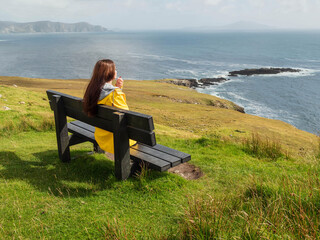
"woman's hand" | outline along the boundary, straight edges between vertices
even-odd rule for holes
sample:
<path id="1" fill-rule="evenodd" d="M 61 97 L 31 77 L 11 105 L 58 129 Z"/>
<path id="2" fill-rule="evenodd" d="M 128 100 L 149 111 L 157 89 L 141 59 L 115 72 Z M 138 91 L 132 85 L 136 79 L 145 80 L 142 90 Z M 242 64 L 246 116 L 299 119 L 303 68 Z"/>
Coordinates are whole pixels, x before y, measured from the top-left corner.
<path id="1" fill-rule="evenodd" d="M 117 80 L 115 86 L 121 89 L 123 88 L 123 78 L 122 80 L 121 75 Z"/>

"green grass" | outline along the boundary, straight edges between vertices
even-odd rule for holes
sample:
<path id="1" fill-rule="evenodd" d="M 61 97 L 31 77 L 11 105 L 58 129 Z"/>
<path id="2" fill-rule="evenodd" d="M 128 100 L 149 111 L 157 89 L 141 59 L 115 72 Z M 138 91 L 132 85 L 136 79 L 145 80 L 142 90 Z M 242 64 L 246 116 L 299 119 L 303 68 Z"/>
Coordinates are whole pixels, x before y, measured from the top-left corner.
<path id="1" fill-rule="evenodd" d="M 54 130 L 54 121 L 52 112 L 49 111 L 48 106 L 48 101 L 45 95 L 12 87 L 0 86 L 0 91 L 2 96 L 0 99 L 0 106 L 1 110 L 0 119 L 1 123 L 0 128 L 0 135 L 4 136 L 8 136 L 10 134 L 14 134 L 25 131 L 39 131 Z M 7 111 L 3 111 L 4 107 L 11 108 Z"/>
<path id="2" fill-rule="evenodd" d="M 192 157 L 191 163 L 200 168 L 204 174 L 201 179 L 189 181 L 170 173 L 160 173 L 144 169 L 141 174 L 124 181 L 117 181 L 114 176 L 114 164 L 102 154 L 88 154 L 92 149 L 92 144 L 86 143 L 71 147 L 72 161 L 68 164 L 61 163 L 58 158 L 52 114 L 44 94 L 8 87 L 0 87 L 0 92 L 7 100 L 0 99 L 1 107 L 6 104 L 13 110 L 0 112 L 0 239 L 316 239 L 320 237 L 319 232 L 320 189 L 318 153 L 300 158 L 286 158 L 281 142 L 259 140 L 247 137 L 247 145 L 235 142 L 218 133 L 210 132 L 198 135 L 174 127 L 156 123 L 158 143 L 189 153 Z M 23 98 L 26 104 L 16 104 Z M 33 102 L 28 108 L 27 102 Z"/>
<path id="3" fill-rule="evenodd" d="M 264 139 L 258 134 L 252 134 L 251 138 L 248 138 L 244 140 L 243 145 L 243 149 L 248 153 L 259 158 L 264 158 L 269 159 L 272 161 L 274 161 L 280 158 L 284 157 L 289 158 L 288 153 L 284 151 L 279 141 L 273 140 L 268 138 Z"/>
<path id="4" fill-rule="evenodd" d="M 319 183 L 318 174 L 314 173 L 309 177 L 296 183 L 286 177 L 280 180 L 278 186 L 270 182 L 253 182 L 241 193 L 231 198 L 226 197 L 221 200 L 215 198 L 211 196 L 204 198 L 190 198 L 188 206 L 185 211 L 185 217 L 181 223 L 179 233 L 173 238 L 186 239 L 288 239 L 318 239 L 320 226 L 320 211 L 319 213 L 320 202 Z"/>
<path id="5" fill-rule="evenodd" d="M 320 135 L 316 136 L 318 137 L 318 144 L 316 152 L 316 154 L 315 154 L 318 159 L 320 159 Z"/>

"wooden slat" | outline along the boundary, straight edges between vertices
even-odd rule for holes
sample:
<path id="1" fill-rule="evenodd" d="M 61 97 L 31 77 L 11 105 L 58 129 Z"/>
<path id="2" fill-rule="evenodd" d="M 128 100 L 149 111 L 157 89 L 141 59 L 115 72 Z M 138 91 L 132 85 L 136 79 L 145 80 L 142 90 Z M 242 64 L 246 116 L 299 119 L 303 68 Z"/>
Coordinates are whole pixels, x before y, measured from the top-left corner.
<path id="1" fill-rule="evenodd" d="M 132 139 L 142 143 L 146 144 L 150 146 L 154 146 L 156 144 L 155 133 L 153 132 L 149 132 L 134 128 L 130 127 L 127 127 L 128 134 L 130 139 Z M 80 121 L 72 121 L 73 124 L 88 130 L 94 132 L 94 127 L 88 124 L 84 123 Z M 90 128 L 91 130 L 88 129 Z"/>
<path id="2" fill-rule="evenodd" d="M 95 131 L 95 127 L 93 127 L 93 126 L 80 121 L 71 121 L 73 122 L 69 122 L 72 124 L 87 130 L 88 131 L 92 133 L 96 132 Z"/>
<path id="3" fill-rule="evenodd" d="M 157 150 L 152 147 L 147 146 L 142 144 L 137 144 L 131 147 L 131 148 L 147 154 L 161 159 L 165 161 L 170 163 L 171 167 L 173 167 L 179 165 L 182 161 L 182 159 L 168 154 Z"/>
<path id="4" fill-rule="evenodd" d="M 74 109 L 72 109 L 68 107 L 66 107 L 66 112 L 68 116 L 86 123 L 91 125 L 94 126 L 98 127 L 107 131 L 113 132 L 112 123 L 112 121 L 107 120 L 96 117 L 92 118 L 93 117 L 89 117 L 85 114 Z"/>
<path id="5" fill-rule="evenodd" d="M 130 152 L 130 156 L 132 160 L 140 162 L 142 161 L 146 163 L 147 163 L 148 168 L 154 169 L 162 172 L 168 170 L 171 166 L 171 164 L 170 163 L 163 160 L 147 154 L 136 150 L 131 148 Z"/>
<path id="6" fill-rule="evenodd" d="M 87 139 L 87 141 L 89 141 L 93 143 L 96 143 L 95 136 L 94 138 L 94 133 L 91 132 L 80 127 L 75 125 L 71 123 L 68 123 L 68 131 L 72 133 L 82 137 L 83 138 Z"/>
<path id="7" fill-rule="evenodd" d="M 155 134 L 153 131 L 149 132 L 147 131 L 141 130 L 131 127 L 127 127 L 128 134 L 130 139 L 132 139 L 150 146 L 152 146 L 156 145 L 156 139 Z"/>
<path id="8" fill-rule="evenodd" d="M 181 161 L 185 160 L 166 153 L 162 151 L 156 150 L 146 145 L 138 143 L 140 144 L 135 145 L 130 148 L 130 158 L 135 161 L 141 162 L 142 161 L 148 164 L 148 167 L 160 171 L 167 171 L 170 167 L 178 165 Z M 75 121 L 68 123 L 68 127 L 69 131 L 79 136 L 84 138 L 88 141 L 96 143 L 94 136 L 94 128 L 87 124 L 80 121 Z M 182 152 L 177 151 L 180 153 Z"/>
<path id="9" fill-rule="evenodd" d="M 152 117 L 151 116 L 133 112 L 117 108 L 106 106 L 99 106 L 99 110 L 97 116 L 93 117 L 89 117 L 82 112 L 82 99 L 78 98 L 65 94 L 50 90 L 48 90 L 47 93 L 50 100 L 52 100 L 54 94 L 60 94 L 64 105 L 66 114 L 71 117 L 94 126 L 105 130 L 113 133 L 112 121 L 107 119 L 107 116 L 116 111 L 119 112 L 125 112 L 126 121 L 129 138 L 148 145 L 153 146 L 156 144 L 155 134 L 152 130 L 154 129 Z M 139 126 L 146 126 L 143 128 L 139 128 Z M 107 115 L 103 119 L 103 115 Z"/>
<path id="10" fill-rule="evenodd" d="M 88 141 L 87 139 L 82 137 L 82 136 L 75 134 L 71 134 L 73 135 L 69 135 L 69 147 L 75 145 Z"/>
<path id="11" fill-rule="evenodd" d="M 173 156 L 175 156 L 182 159 L 182 162 L 186 162 L 190 160 L 191 160 L 191 155 L 174 149 L 158 144 L 156 144 L 153 148 L 162 152 L 164 152 Z"/>
<path id="12" fill-rule="evenodd" d="M 127 125 L 130 126 L 144 130 L 149 131 L 153 131 L 154 129 L 154 125 L 152 116 L 136 112 L 130 111 L 109 106 L 102 105 L 98 105 L 98 110 L 97 117 L 105 119 L 112 121 L 112 116 L 113 112 L 118 112 L 125 113 L 126 115 L 127 121 Z M 47 90 L 47 94 L 50 101 L 51 100 L 53 95 L 61 95 L 65 106 L 72 109 L 82 112 L 82 99 L 52 90 Z M 52 105 L 50 102 L 51 107 L 52 109 Z"/>
<path id="13" fill-rule="evenodd" d="M 127 125 L 147 131 L 153 131 L 154 129 L 154 125 L 152 116 L 132 111 L 121 109 L 115 107 L 103 105 L 99 105 L 98 110 L 97 116 L 102 118 L 106 118 L 111 114 L 114 112 L 126 113 L 126 117 Z"/>

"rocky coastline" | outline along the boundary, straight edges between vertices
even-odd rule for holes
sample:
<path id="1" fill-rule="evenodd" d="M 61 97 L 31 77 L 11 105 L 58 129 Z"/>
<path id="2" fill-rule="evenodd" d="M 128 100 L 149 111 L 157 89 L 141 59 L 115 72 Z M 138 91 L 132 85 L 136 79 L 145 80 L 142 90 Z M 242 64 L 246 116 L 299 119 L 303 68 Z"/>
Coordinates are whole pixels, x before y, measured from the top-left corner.
<path id="1" fill-rule="evenodd" d="M 226 78 L 220 77 L 216 78 L 203 78 L 198 80 L 196 79 L 170 79 L 166 81 L 168 82 L 177 85 L 184 86 L 192 88 L 204 88 L 211 85 L 216 85 L 223 82 L 230 80 Z"/>
<path id="2" fill-rule="evenodd" d="M 177 85 L 184 86 L 192 88 L 204 88 L 212 85 L 216 85 L 227 81 L 231 79 L 229 78 L 222 77 L 219 77 L 215 78 L 205 78 L 199 79 L 199 80 L 194 78 L 190 79 L 185 78 L 171 79 L 167 80 L 167 82 Z M 287 72 L 293 72 L 291 73 L 301 72 L 301 70 L 299 69 L 287 68 L 260 68 L 256 69 L 245 69 L 237 71 L 232 71 L 228 73 L 228 77 L 236 77 L 240 75 L 243 76 L 261 75 L 272 74 L 276 75 L 277 74 Z"/>

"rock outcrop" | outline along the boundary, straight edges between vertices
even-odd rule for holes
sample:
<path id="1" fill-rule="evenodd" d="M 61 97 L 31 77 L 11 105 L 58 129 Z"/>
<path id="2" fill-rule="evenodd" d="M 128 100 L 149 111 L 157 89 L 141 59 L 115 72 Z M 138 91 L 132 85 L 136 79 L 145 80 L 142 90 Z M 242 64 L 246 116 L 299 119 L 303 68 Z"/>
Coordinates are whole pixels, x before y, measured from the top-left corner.
<path id="1" fill-rule="evenodd" d="M 192 88 L 198 87 L 199 85 L 197 79 L 171 79 L 166 81 L 169 83 L 171 83 L 177 85 L 184 86 Z"/>
<path id="2" fill-rule="evenodd" d="M 200 83 L 198 84 L 202 84 L 200 86 L 204 87 L 212 85 L 218 85 L 216 84 L 220 83 L 230 80 L 222 77 L 218 77 L 220 78 L 203 78 L 198 81 Z"/>
<path id="3" fill-rule="evenodd" d="M 246 69 L 237 71 L 233 71 L 229 72 L 229 76 L 234 77 L 234 76 L 243 75 L 248 76 L 255 75 L 272 74 L 278 74 L 284 72 L 298 72 L 302 71 L 300 69 L 284 68 L 261 68 L 257 69 Z"/>
<path id="4" fill-rule="evenodd" d="M 168 82 L 177 85 L 185 86 L 187 87 L 194 88 L 198 88 L 196 87 L 203 88 L 212 85 L 216 85 L 219 83 L 221 83 L 230 80 L 222 77 L 218 77 L 220 78 L 203 78 L 199 80 L 195 79 L 171 79 L 166 81 Z"/>

